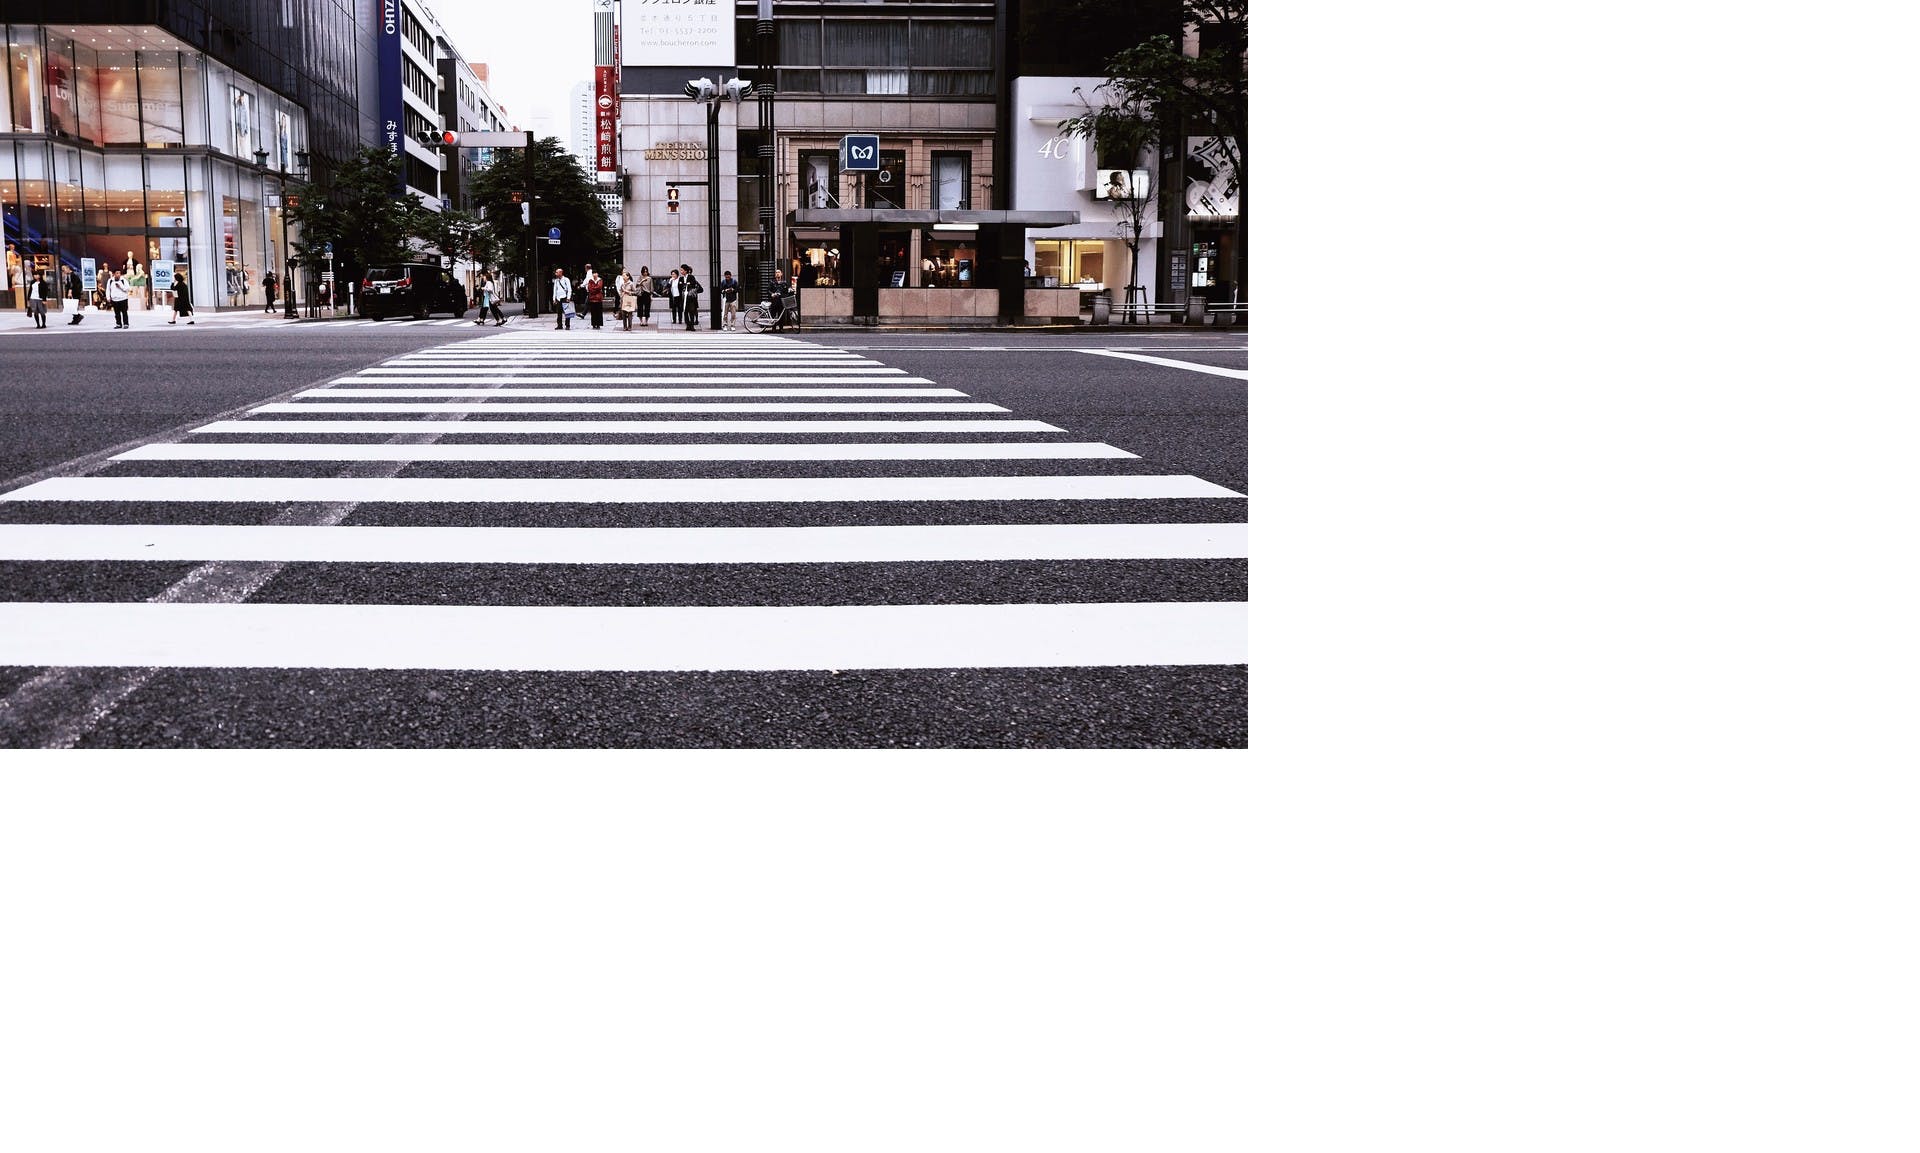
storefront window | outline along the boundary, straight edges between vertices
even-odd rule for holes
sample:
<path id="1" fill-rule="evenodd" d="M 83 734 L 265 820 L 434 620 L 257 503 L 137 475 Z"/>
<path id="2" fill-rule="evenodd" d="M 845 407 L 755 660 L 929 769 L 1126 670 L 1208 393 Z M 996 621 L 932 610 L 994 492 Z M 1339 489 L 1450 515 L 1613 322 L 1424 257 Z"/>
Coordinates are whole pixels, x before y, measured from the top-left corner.
<path id="1" fill-rule="evenodd" d="M 185 161 L 179 157 L 146 157 L 147 201 L 146 271 L 150 276 L 157 265 L 165 265 L 165 273 L 155 284 L 155 300 L 162 305 L 169 304 L 173 296 L 162 287 L 170 283 L 176 273 L 187 269 L 189 257 L 188 222 Z"/>
<path id="2" fill-rule="evenodd" d="M 1036 240 L 1033 260 L 1034 275 L 1041 278 L 1043 287 L 1075 287 L 1085 290 L 1105 289 L 1104 274 L 1106 245 L 1104 241 Z"/>
<path id="3" fill-rule="evenodd" d="M 76 42 L 73 52 L 75 97 L 77 121 L 77 134 L 80 138 L 96 145 L 103 143 L 98 86 L 98 54 L 93 48 Z"/>
<path id="4" fill-rule="evenodd" d="M 145 142 L 149 147 L 184 144 L 183 111 L 179 54 L 169 51 L 140 51 L 138 55 L 139 111 Z"/>
<path id="5" fill-rule="evenodd" d="M 921 235 L 921 285 L 926 287 L 949 288 L 974 288 L 974 270 L 978 264 L 977 233 L 929 230 Z"/>
<path id="6" fill-rule="evenodd" d="M 47 130 L 57 135 L 71 136 L 78 131 L 71 40 L 55 38 L 49 42 L 45 69 L 48 99 Z"/>
<path id="7" fill-rule="evenodd" d="M 96 77 L 102 141 L 109 144 L 140 144 L 140 106 L 136 76 L 136 53 L 122 50 L 99 53 Z"/>
<path id="8" fill-rule="evenodd" d="M 46 111 L 43 97 L 44 87 L 44 59 L 37 28 L 16 26 L 10 28 L 8 33 L 10 110 L 12 132 L 39 133 L 46 131 Z"/>
<path id="9" fill-rule="evenodd" d="M 971 154 L 962 152 L 934 152 L 932 156 L 932 179 L 934 198 L 933 207 L 937 209 L 970 209 L 969 178 Z"/>
<path id="10" fill-rule="evenodd" d="M 880 171 L 866 174 L 867 208 L 905 208 L 906 165 L 904 151 L 881 151 L 880 156 Z"/>
<path id="11" fill-rule="evenodd" d="M 837 154 L 830 151 L 809 151 L 800 154 L 800 179 L 803 191 L 803 203 L 810 208 L 838 207 Z"/>
<path id="12" fill-rule="evenodd" d="M 878 283 L 880 287 L 908 287 L 909 275 L 911 233 L 903 229 L 881 229 L 878 235 L 878 257 L 877 261 Z"/>
<path id="13" fill-rule="evenodd" d="M 182 105 L 184 114 L 184 142 L 188 147 L 206 146 L 215 142 L 211 134 L 207 98 L 207 65 L 203 58 L 189 54 L 178 57 Z"/>

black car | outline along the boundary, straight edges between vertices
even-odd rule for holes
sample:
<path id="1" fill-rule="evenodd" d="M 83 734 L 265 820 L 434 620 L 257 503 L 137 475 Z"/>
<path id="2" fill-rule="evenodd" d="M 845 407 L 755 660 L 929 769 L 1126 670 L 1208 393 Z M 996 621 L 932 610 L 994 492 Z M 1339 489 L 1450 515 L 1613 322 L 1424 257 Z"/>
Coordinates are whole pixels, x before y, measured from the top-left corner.
<path id="1" fill-rule="evenodd" d="M 392 316 L 408 316 L 423 320 L 432 313 L 446 312 L 455 317 L 463 317 L 469 305 L 464 289 L 449 273 L 434 265 L 423 262 L 370 267 L 362 278 L 358 295 L 359 316 L 376 320 Z"/>

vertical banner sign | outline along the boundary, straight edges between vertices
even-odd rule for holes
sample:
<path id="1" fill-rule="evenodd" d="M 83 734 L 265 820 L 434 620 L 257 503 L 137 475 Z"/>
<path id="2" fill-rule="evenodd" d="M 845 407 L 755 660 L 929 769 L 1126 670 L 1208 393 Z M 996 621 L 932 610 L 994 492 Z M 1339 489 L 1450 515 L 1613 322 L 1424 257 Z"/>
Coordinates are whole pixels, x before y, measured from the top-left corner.
<path id="1" fill-rule="evenodd" d="M 618 167 L 617 129 L 619 93 L 619 63 L 616 45 L 616 6 L 613 0 L 594 0 L 595 39 L 595 82 L 594 86 L 595 160 L 596 178 L 599 183 L 610 184 L 615 181 Z"/>
<path id="2" fill-rule="evenodd" d="M 379 103 L 380 131 L 388 149 L 397 157 L 403 153 L 402 136 L 404 120 L 400 0 L 378 0 L 381 17 L 379 32 Z M 404 194 L 404 176 L 397 178 L 396 195 Z"/>

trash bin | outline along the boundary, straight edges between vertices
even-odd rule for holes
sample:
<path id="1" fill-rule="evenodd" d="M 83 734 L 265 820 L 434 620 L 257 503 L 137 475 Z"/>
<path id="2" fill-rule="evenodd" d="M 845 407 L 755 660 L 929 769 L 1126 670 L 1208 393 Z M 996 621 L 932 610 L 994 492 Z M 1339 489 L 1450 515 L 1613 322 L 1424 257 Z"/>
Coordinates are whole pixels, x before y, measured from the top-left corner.
<path id="1" fill-rule="evenodd" d="M 1190 325 L 1203 325 L 1206 319 L 1207 303 L 1204 297 L 1193 296 L 1188 299 L 1186 318 L 1186 323 Z"/>
<path id="2" fill-rule="evenodd" d="M 1111 309 L 1111 296 L 1104 294 L 1100 294 L 1091 297 L 1092 325 L 1109 325 Z"/>

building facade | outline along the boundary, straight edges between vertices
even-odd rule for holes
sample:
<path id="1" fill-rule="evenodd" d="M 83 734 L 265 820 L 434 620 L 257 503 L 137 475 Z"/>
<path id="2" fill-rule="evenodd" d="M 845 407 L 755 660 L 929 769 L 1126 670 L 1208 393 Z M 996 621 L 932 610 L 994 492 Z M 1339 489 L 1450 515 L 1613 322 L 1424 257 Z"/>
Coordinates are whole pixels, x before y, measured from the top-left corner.
<path id="1" fill-rule="evenodd" d="M 28 276 L 96 280 L 103 269 L 123 270 L 143 282 L 135 307 L 164 307 L 178 281 L 188 281 L 197 308 L 263 306 L 262 278 L 269 269 L 285 278 L 289 236 L 281 205 L 286 184 L 356 146 L 357 115 L 351 96 L 354 40 L 352 6 L 330 0 L 299 0 L 213 15 L 199 4 L 9 0 L 6 11 L 43 19 L 6 25 L 6 59 L 0 81 L 0 215 L 6 251 L 0 306 L 21 307 Z"/>

